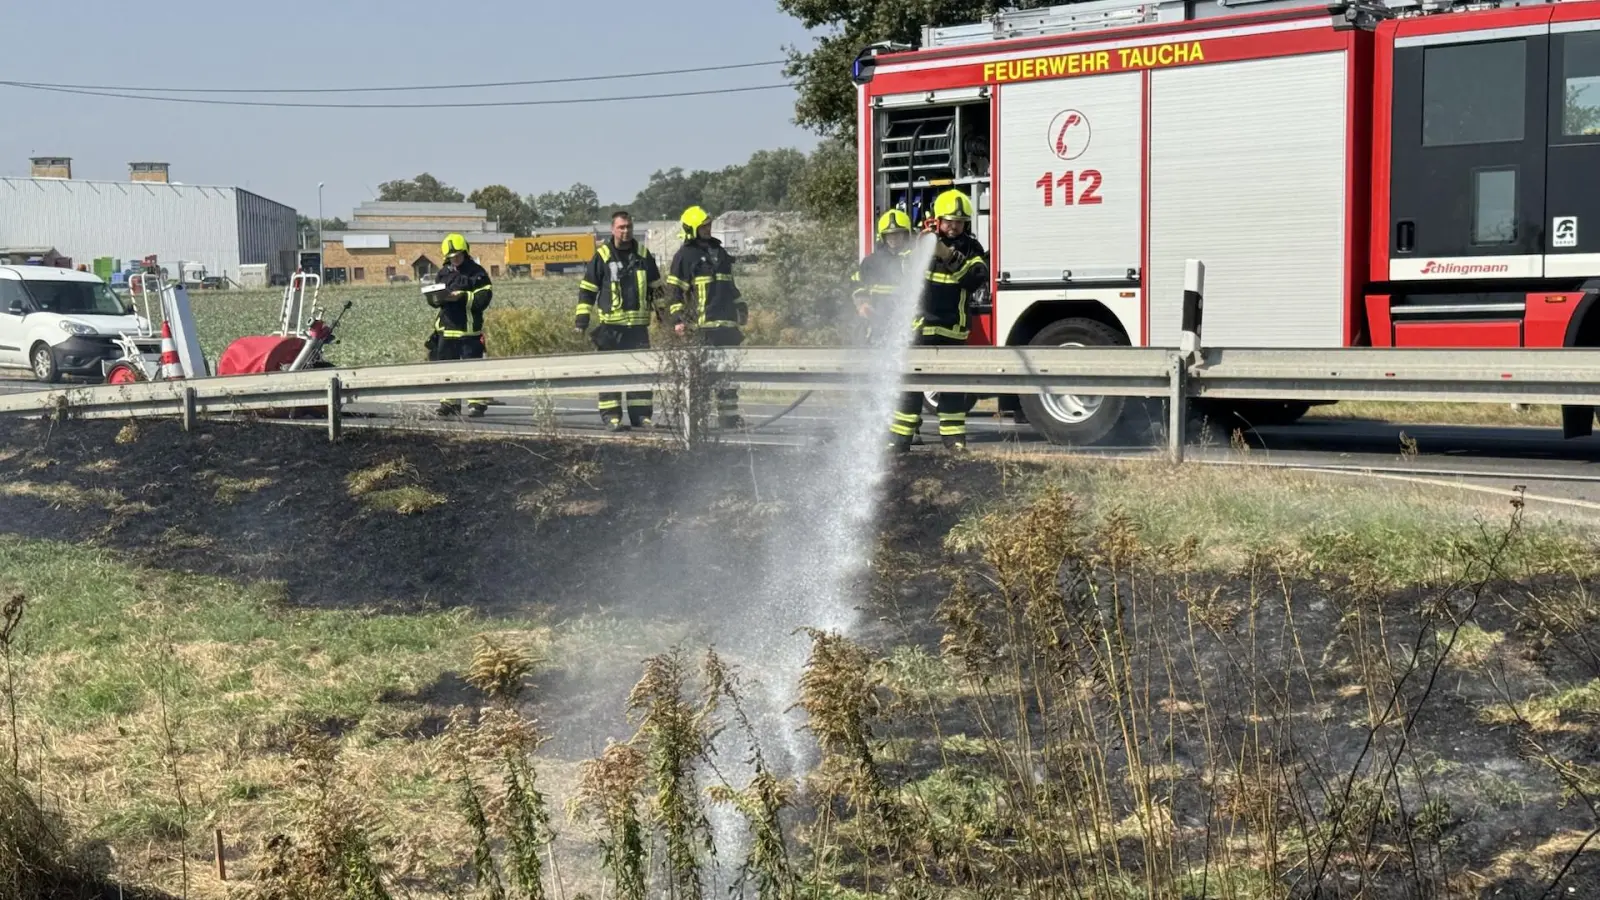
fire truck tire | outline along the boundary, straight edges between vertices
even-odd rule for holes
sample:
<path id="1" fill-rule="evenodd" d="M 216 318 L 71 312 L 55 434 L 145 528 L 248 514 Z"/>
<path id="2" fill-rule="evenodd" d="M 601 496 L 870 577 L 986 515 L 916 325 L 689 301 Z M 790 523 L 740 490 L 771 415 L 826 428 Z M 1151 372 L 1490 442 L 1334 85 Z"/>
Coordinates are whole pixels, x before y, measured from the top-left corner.
<path id="1" fill-rule="evenodd" d="M 1113 433 L 1122 418 L 1126 398 L 1109 396 L 1102 397 L 1040 394 L 1020 394 L 1019 401 L 1028 423 L 1054 444 L 1086 446 L 1100 442 Z M 1129 342 L 1120 332 L 1096 320 L 1084 318 L 1070 318 L 1054 322 L 1041 329 L 1028 343 L 1037 346 L 1127 346 Z"/>

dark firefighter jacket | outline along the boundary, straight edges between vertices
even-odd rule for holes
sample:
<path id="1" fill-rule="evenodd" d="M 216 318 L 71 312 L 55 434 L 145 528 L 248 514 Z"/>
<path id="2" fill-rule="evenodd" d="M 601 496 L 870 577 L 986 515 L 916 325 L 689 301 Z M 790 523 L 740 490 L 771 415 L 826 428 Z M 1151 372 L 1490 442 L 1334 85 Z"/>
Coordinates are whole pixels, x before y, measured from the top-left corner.
<path id="1" fill-rule="evenodd" d="M 685 243 L 674 256 L 666 279 L 670 298 L 669 313 L 675 323 L 693 321 L 702 329 L 742 326 L 747 319 L 747 307 L 732 275 L 733 258 L 716 238 L 703 238 Z"/>
<path id="2" fill-rule="evenodd" d="M 921 313 L 915 323 L 916 331 L 925 336 L 939 336 L 965 341 L 969 334 L 968 299 L 976 291 L 988 285 L 989 271 L 984 258 L 985 251 L 981 244 L 967 232 L 956 237 L 938 236 L 939 245 L 927 273 Z"/>
<path id="3" fill-rule="evenodd" d="M 576 318 L 580 327 L 587 327 L 590 316 L 597 315 L 601 325 L 648 327 L 654 303 L 653 296 L 662 288 L 662 279 L 654 256 L 635 239 L 630 247 L 619 249 L 609 237 L 597 247 L 580 282 Z"/>
<path id="4" fill-rule="evenodd" d="M 473 336 L 481 333 L 484 313 L 492 299 L 492 286 L 488 272 L 469 256 L 459 267 L 447 264 L 437 272 L 436 282 L 445 285 L 447 290 L 429 296 L 429 304 L 439 309 L 435 327 L 446 339 Z M 456 296 L 456 292 L 461 292 L 463 296 Z"/>
<path id="5" fill-rule="evenodd" d="M 851 277 L 853 287 L 852 298 L 859 305 L 876 305 L 883 298 L 893 295 L 897 290 L 914 245 L 908 243 L 904 250 L 896 252 L 880 240 L 872 253 L 861 260 Z"/>

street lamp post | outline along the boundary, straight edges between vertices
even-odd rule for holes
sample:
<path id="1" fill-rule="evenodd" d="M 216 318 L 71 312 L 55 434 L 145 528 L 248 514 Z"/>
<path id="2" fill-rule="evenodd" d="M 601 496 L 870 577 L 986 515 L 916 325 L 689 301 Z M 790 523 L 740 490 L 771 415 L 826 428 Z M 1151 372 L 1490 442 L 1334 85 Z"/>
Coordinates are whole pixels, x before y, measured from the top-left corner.
<path id="1" fill-rule="evenodd" d="M 318 190 L 318 212 L 317 229 L 319 249 L 318 262 L 318 275 L 321 276 L 325 269 L 325 246 L 323 238 L 323 215 L 322 192 L 325 183 L 319 182 L 317 186 Z"/>

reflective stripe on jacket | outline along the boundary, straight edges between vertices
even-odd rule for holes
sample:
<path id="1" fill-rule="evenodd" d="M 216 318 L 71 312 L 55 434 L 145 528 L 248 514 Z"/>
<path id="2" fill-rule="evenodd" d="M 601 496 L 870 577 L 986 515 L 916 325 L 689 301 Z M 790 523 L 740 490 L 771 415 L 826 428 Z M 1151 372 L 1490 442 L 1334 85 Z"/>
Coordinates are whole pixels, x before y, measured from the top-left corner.
<path id="1" fill-rule="evenodd" d="M 601 325 L 648 326 L 655 293 L 662 288 L 663 282 L 654 256 L 636 240 L 630 249 L 618 249 L 611 238 L 597 246 L 579 285 L 579 297 L 576 313 L 579 317 L 596 315 Z M 599 299 L 602 294 L 607 298 L 603 303 Z"/>
<path id="2" fill-rule="evenodd" d="M 670 297 L 669 313 L 678 321 L 694 320 L 700 328 L 738 327 L 747 314 L 747 308 L 732 274 L 733 258 L 716 238 L 704 238 L 685 243 L 674 256 L 666 281 Z"/>

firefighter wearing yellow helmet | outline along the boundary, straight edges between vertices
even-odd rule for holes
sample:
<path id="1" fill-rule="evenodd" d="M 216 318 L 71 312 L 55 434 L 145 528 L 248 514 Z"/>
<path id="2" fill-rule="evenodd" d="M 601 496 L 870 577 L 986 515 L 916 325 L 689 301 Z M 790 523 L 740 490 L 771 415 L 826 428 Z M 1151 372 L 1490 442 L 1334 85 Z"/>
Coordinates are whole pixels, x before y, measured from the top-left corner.
<path id="1" fill-rule="evenodd" d="M 926 276 L 920 312 L 914 322 L 913 344 L 921 345 L 958 345 L 966 343 L 969 335 L 968 305 L 973 296 L 988 291 L 990 275 L 984 247 L 970 232 L 974 204 L 964 192 L 953 188 L 939 195 L 933 204 L 937 239 Z M 965 451 L 967 395 L 939 392 L 937 408 L 941 441 L 948 450 Z M 902 452 L 908 449 L 921 424 L 923 394 L 907 392 L 900 401 L 891 424 L 891 447 Z"/>
<path id="2" fill-rule="evenodd" d="M 699 205 L 686 208 L 680 219 L 684 243 L 672 259 L 666 280 L 669 299 L 668 316 L 676 333 L 685 334 L 691 331 L 707 346 L 735 346 L 743 342 L 742 328 L 747 322 L 748 310 L 733 276 L 734 258 L 710 232 L 710 215 Z M 741 427 L 744 421 L 738 413 L 738 396 L 736 388 L 718 390 L 717 409 L 719 424 L 725 428 Z"/>
<path id="3" fill-rule="evenodd" d="M 441 243 L 442 264 L 434 283 L 442 288 L 425 294 L 430 305 L 438 309 L 434 334 L 430 339 L 430 360 L 481 359 L 485 354 L 482 332 L 484 314 L 492 299 L 492 285 L 487 271 L 469 255 L 469 243 L 463 235 L 452 232 Z M 459 398 L 444 398 L 437 412 L 441 417 L 460 413 Z M 482 416 L 488 407 L 487 398 L 468 399 L 468 416 Z"/>
<path id="4" fill-rule="evenodd" d="M 889 331 L 882 317 L 889 312 L 886 300 L 893 296 L 903 278 L 913 244 L 912 224 L 909 215 L 901 209 L 890 209 L 882 214 L 877 221 L 877 241 L 873 251 L 861 260 L 851 275 L 853 300 L 858 316 L 867 322 L 869 339 L 876 342 Z"/>

